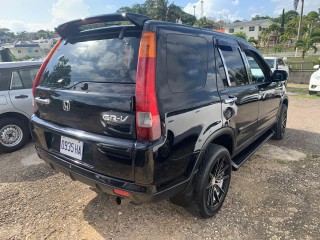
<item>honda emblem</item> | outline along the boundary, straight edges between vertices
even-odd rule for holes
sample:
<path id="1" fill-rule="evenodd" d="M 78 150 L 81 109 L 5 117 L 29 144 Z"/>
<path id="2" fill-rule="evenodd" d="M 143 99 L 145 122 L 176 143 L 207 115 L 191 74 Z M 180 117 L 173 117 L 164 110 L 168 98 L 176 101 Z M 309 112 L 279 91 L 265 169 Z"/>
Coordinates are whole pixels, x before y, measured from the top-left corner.
<path id="1" fill-rule="evenodd" d="M 66 111 L 70 111 L 70 101 L 66 100 L 64 100 L 63 103 L 63 110 Z"/>

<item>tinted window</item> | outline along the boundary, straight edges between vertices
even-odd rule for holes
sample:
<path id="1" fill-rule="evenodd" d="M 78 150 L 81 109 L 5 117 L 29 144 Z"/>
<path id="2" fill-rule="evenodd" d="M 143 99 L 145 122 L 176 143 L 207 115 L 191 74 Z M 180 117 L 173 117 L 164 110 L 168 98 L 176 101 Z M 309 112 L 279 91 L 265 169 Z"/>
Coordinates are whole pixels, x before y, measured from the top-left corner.
<path id="1" fill-rule="evenodd" d="M 216 60 L 216 66 L 218 73 L 218 79 L 220 78 L 222 81 L 224 85 L 224 86 L 228 86 L 229 84 L 228 85 L 228 80 L 226 75 L 224 66 L 219 52 L 217 51 L 215 52 Z"/>
<path id="2" fill-rule="evenodd" d="M 11 85 L 10 89 L 27 89 L 32 88 L 33 82 L 36 75 L 39 69 L 39 67 L 31 67 L 33 68 L 15 69 L 12 72 L 12 76 Z"/>
<path id="3" fill-rule="evenodd" d="M 245 66 L 242 59 L 237 43 L 228 42 L 219 40 L 219 49 L 220 49 L 224 59 L 227 69 L 231 85 L 231 86 L 235 86 L 249 84 L 249 82 Z"/>
<path id="4" fill-rule="evenodd" d="M 173 34 L 167 34 L 167 74 L 169 87 L 172 92 L 177 92 L 194 91 L 202 89 L 205 85 L 207 73 L 207 63 L 208 59 L 207 46 L 207 42 L 204 38 L 192 36 Z"/>
<path id="5" fill-rule="evenodd" d="M 0 91 L 9 90 L 9 86 L 11 77 L 11 70 L 9 69 L 0 69 Z"/>
<path id="6" fill-rule="evenodd" d="M 51 59 L 42 77 L 41 85 L 53 87 L 60 87 L 67 88 L 72 86 L 79 82 L 87 81 L 104 82 L 129 83 L 134 83 L 136 75 L 137 62 L 140 40 L 140 36 L 138 37 L 125 37 L 122 39 L 117 38 L 97 40 L 89 40 L 84 42 L 62 43 Z"/>

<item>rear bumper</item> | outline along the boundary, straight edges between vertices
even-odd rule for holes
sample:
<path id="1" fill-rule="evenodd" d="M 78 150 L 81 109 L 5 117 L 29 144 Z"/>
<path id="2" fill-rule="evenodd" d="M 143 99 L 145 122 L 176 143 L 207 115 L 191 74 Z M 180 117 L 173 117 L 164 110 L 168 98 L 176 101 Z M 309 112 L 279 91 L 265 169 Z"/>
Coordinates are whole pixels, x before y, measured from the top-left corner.
<path id="1" fill-rule="evenodd" d="M 114 189 L 120 189 L 129 192 L 131 196 L 131 200 L 137 203 L 143 203 L 152 202 L 169 198 L 174 196 L 184 191 L 190 182 L 192 175 L 186 176 L 177 175 L 173 180 L 160 184 L 154 181 L 160 179 L 158 172 L 163 172 L 162 170 L 155 172 L 156 160 L 153 153 L 155 148 L 159 148 L 162 138 L 158 142 L 143 144 L 128 140 L 119 140 L 94 134 L 88 133 L 73 129 L 61 127 L 52 123 L 46 122 L 32 115 L 31 122 L 31 131 L 38 155 L 56 171 L 66 174 L 73 180 L 82 182 L 98 190 L 115 196 Z M 78 138 L 91 146 L 93 155 L 89 155 L 90 161 L 85 162 L 72 159 L 59 153 L 52 143 L 54 138 L 59 135 L 69 136 L 73 138 Z M 107 169 L 111 174 L 106 174 L 96 169 L 96 165 L 93 165 L 95 161 L 106 162 L 110 163 Z M 135 178 L 128 176 L 135 167 Z M 101 154 L 102 149 L 105 158 L 96 159 Z M 128 162 L 134 164 L 133 166 L 126 163 Z"/>
<path id="2" fill-rule="evenodd" d="M 148 185 L 150 186 L 143 186 L 130 182 L 108 177 L 109 176 L 102 175 L 67 161 L 43 149 L 36 147 L 36 150 L 40 158 L 42 159 L 54 169 L 55 171 L 63 173 L 69 176 L 72 180 L 79 181 L 96 189 L 99 191 L 113 195 L 117 195 L 113 192 L 115 188 L 116 189 L 120 189 L 129 192 L 131 195 L 131 201 L 138 203 L 147 203 L 167 199 L 179 193 L 183 192 L 186 188 L 189 182 L 188 180 L 183 181 L 178 184 L 161 189 L 155 190 L 156 186 Z"/>

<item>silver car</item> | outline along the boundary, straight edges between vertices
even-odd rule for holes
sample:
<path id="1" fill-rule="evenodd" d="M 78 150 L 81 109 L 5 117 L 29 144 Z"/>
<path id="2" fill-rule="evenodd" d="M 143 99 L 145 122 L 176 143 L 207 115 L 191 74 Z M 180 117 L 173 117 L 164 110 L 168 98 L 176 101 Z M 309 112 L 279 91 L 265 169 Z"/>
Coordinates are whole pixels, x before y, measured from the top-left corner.
<path id="1" fill-rule="evenodd" d="M 0 152 L 11 152 L 22 148 L 28 140 L 30 135 L 29 126 L 29 119 L 32 114 L 32 89 L 33 81 L 42 63 L 43 62 L 27 62 L 0 62 Z"/>

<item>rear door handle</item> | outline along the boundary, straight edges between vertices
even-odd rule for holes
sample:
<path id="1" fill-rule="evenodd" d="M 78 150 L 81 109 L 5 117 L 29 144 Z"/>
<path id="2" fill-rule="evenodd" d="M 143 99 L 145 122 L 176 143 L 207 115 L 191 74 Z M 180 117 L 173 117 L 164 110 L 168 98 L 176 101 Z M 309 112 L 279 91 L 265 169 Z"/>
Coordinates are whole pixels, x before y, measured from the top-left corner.
<path id="1" fill-rule="evenodd" d="M 48 103 L 49 105 L 51 101 L 49 100 L 51 99 L 42 99 L 39 97 L 37 97 L 33 100 L 35 100 L 35 102 L 42 104 L 48 105 Z"/>
<path id="2" fill-rule="evenodd" d="M 237 97 L 232 97 L 224 99 L 224 103 L 226 104 L 233 103 L 237 101 Z"/>
<path id="3" fill-rule="evenodd" d="M 19 95 L 14 97 L 16 98 L 14 99 L 21 99 L 28 98 L 28 95 Z"/>

